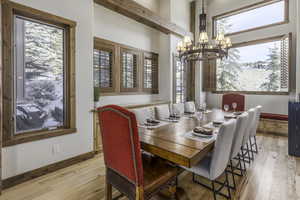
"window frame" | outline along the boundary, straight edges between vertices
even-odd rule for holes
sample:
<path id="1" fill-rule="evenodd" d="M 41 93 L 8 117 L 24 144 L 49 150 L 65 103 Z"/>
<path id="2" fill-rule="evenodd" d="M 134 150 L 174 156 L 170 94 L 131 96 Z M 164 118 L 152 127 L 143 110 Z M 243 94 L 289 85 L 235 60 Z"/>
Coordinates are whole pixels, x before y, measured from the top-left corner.
<path id="1" fill-rule="evenodd" d="M 159 58 L 158 54 L 149 52 L 144 52 L 143 55 L 142 75 L 142 84 L 143 92 L 154 94 L 158 94 L 159 86 L 159 76 L 158 72 L 159 68 L 158 59 Z M 152 67 L 152 71 L 151 69 L 152 75 L 152 88 L 146 88 L 144 87 L 145 79 L 145 60 L 147 59 L 151 59 L 155 64 L 153 70 L 153 64 Z"/>
<path id="2" fill-rule="evenodd" d="M 217 15 L 212 17 L 212 32 L 213 38 L 216 38 L 216 20 L 228 17 L 248 11 L 263 7 L 277 2 L 283 1 L 285 5 L 284 12 L 284 19 L 283 21 L 261 26 L 256 27 L 240 31 L 227 34 L 224 36 L 230 36 L 239 34 L 253 31 L 271 27 L 289 23 L 289 0 L 264 0 L 264 1 L 253 4 L 240 8 L 227 12 Z"/>
<path id="3" fill-rule="evenodd" d="M 76 96 L 75 92 L 76 88 L 75 81 L 75 38 L 76 22 L 55 15 L 6 0 L 1 2 L 2 16 L 2 37 L 3 41 L 2 46 L 3 55 L 2 59 L 3 65 L 2 72 L 2 85 L 6 85 L 3 88 L 3 95 L 2 99 L 3 103 L 3 146 L 10 146 L 33 141 L 69 134 L 75 133 L 77 132 L 76 125 Z M 16 135 L 15 132 L 15 115 L 14 117 L 15 109 L 14 105 L 15 103 L 15 94 L 14 53 L 14 16 L 16 15 L 28 18 L 46 24 L 48 24 L 64 28 L 65 42 L 64 40 L 65 55 L 64 53 L 65 61 L 64 71 L 65 89 L 65 115 L 65 126 L 62 128 L 51 130 L 40 130 L 23 133 Z"/>
<path id="4" fill-rule="evenodd" d="M 216 72 L 217 70 L 216 69 L 214 70 L 215 82 L 215 87 L 211 92 L 216 94 L 233 93 L 253 94 L 254 95 L 289 95 L 289 94 L 291 90 L 291 59 L 292 37 L 292 33 L 287 33 L 289 34 L 285 34 L 277 36 L 261 39 L 248 41 L 244 42 L 237 43 L 233 44 L 231 48 L 235 48 L 259 44 L 275 41 L 279 41 L 287 37 L 289 38 L 289 49 L 288 68 L 289 72 L 288 75 L 289 79 L 288 84 L 288 91 L 286 92 L 277 92 L 259 91 L 217 91 L 216 85 L 217 83 L 216 75 L 217 76 Z M 213 65 L 215 65 L 214 68 L 218 68 L 217 67 L 216 64 Z M 208 66 L 203 66 L 206 67 Z"/>
<path id="5" fill-rule="evenodd" d="M 112 87 L 103 88 L 101 87 L 96 87 L 94 88 L 99 88 L 99 92 L 102 93 L 112 93 L 116 92 L 116 73 L 114 73 L 116 70 L 116 54 L 117 50 L 116 46 L 112 44 L 108 44 L 103 42 L 97 41 L 99 40 L 94 39 L 94 50 L 101 50 L 109 52 L 113 53 L 112 54 L 112 64 L 111 68 L 112 72 L 111 76 L 112 80 Z M 94 68 L 94 63 L 93 66 Z"/>

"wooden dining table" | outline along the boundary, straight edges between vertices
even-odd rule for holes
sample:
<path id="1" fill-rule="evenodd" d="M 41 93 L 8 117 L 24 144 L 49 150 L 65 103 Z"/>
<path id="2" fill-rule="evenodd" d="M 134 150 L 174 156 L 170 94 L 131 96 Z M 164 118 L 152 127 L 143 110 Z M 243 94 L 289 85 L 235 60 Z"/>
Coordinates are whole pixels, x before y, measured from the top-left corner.
<path id="1" fill-rule="evenodd" d="M 192 139 L 185 136 L 186 133 L 193 130 L 196 126 L 203 126 L 211 122 L 216 121 L 224 121 L 225 112 L 219 109 L 213 109 L 208 112 L 204 112 L 201 117 L 191 116 L 187 116 L 181 117 L 178 123 L 170 123 L 161 127 L 153 129 L 141 128 L 139 132 L 140 136 L 141 145 L 142 149 L 152 154 L 160 157 L 175 164 L 187 167 L 189 168 L 198 163 L 202 159 L 213 149 L 215 140 L 204 141 Z"/>

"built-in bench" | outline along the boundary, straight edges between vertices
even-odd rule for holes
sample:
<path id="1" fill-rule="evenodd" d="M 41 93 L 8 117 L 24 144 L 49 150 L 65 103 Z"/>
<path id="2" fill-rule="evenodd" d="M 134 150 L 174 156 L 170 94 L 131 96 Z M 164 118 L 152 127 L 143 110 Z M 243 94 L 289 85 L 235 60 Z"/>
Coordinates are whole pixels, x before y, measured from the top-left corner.
<path id="1" fill-rule="evenodd" d="M 288 135 L 288 115 L 277 114 L 267 113 L 261 113 L 260 123 L 259 124 L 258 131 L 264 133 L 272 133 L 281 135 L 286 136 Z"/>

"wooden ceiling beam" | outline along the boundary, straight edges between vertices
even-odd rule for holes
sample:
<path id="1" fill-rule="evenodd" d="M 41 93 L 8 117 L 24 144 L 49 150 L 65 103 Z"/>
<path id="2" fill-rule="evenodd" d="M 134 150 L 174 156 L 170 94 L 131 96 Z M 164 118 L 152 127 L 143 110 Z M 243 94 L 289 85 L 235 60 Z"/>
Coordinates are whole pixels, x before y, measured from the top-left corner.
<path id="1" fill-rule="evenodd" d="M 183 37 L 186 35 L 192 35 L 192 33 L 187 31 L 175 24 L 165 19 L 164 19 L 157 14 L 132 0 L 94 0 L 94 2 L 105 7 L 118 13 L 124 15 L 145 25 L 149 26 L 162 32 L 166 34 L 174 34 L 178 36 Z"/>

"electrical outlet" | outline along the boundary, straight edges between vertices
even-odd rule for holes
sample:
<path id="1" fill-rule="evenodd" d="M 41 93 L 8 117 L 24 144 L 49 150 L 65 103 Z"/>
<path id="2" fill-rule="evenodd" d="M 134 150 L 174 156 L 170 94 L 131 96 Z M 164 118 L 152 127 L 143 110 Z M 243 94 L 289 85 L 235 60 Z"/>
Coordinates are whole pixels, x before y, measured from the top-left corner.
<path id="1" fill-rule="evenodd" d="M 52 149 L 52 154 L 55 155 L 59 153 L 60 153 L 60 145 L 58 144 L 53 144 Z"/>

